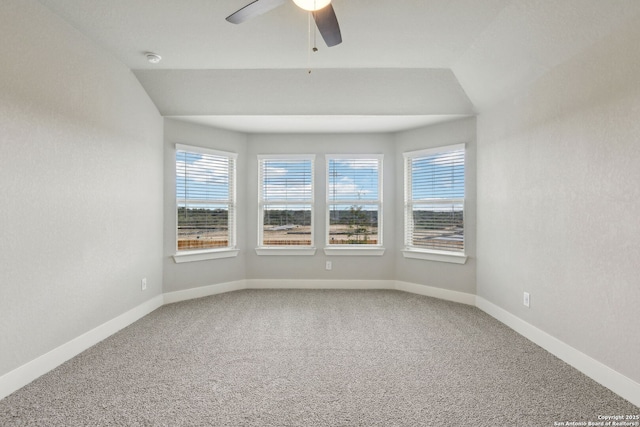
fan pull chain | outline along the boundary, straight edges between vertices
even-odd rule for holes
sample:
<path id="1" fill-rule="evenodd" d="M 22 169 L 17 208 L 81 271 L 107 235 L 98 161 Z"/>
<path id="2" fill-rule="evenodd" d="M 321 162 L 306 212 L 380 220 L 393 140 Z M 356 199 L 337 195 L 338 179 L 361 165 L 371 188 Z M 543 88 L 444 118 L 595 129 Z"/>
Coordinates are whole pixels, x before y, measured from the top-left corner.
<path id="1" fill-rule="evenodd" d="M 316 26 L 314 26 L 313 33 L 314 39 L 313 44 L 314 46 L 312 50 L 313 52 L 317 52 L 318 51 L 317 44 L 317 30 Z"/>
<path id="2" fill-rule="evenodd" d="M 317 43 L 317 32 L 314 25 L 313 34 L 313 49 L 311 41 L 312 23 L 312 16 L 313 12 L 309 12 L 308 19 L 308 72 L 310 75 L 312 70 L 311 67 L 311 52 L 318 52 Z"/>
<path id="3" fill-rule="evenodd" d="M 313 25 L 313 47 L 312 52 L 317 52 L 318 51 L 316 43 L 316 38 L 317 34 L 316 27 L 317 26 Z M 311 25 L 312 27 L 311 20 L 311 16 L 312 16 L 314 12 L 309 12 L 310 16 L 309 23 L 309 31 L 311 31 Z M 314 11 L 317 10 L 316 5 L 316 0 L 314 0 Z"/>
<path id="4" fill-rule="evenodd" d="M 311 23 L 311 12 L 309 12 L 308 17 L 308 73 L 311 74 Z"/>

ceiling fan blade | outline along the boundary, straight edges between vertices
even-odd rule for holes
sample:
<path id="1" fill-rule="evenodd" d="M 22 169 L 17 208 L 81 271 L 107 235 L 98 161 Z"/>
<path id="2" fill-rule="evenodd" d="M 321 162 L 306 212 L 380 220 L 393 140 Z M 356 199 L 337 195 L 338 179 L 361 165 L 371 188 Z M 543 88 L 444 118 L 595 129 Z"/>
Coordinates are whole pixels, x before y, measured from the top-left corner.
<path id="1" fill-rule="evenodd" d="M 245 21 L 265 13 L 283 4 L 287 0 L 255 0 L 232 14 L 226 18 L 227 21 L 235 24 L 239 24 Z"/>
<path id="2" fill-rule="evenodd" d="M 336 15 L 331 3 L 329 3 L 326 7 L 312 13 L 317 26 L 328 47 L 331 47 L 341 43 L 342 39 L 340 28 L 337 19 Z"/>

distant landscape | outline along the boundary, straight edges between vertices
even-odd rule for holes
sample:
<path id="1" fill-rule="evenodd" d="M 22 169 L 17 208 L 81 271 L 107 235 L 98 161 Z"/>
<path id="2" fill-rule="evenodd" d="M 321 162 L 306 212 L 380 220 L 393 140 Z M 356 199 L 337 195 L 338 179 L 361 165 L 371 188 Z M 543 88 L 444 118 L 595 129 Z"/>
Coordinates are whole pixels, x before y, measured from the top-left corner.
<path id="1" fill-rule="evenodd" d="M 228 210 L 222 209 L 190 208 L 178 207 L 178 246 L 179 250 L 190 249 L 201 249 L 228 246 Z M 463 241 L 463 211 L 451 212 L 418 210 L 414 212 L 414 243 L 418 246 L 461 249 Z M 365 210 L 358 206 L 353 206 L 349 209 L 330 211 L 330 244 L 377 244 L 378 212 Z M 264 214 L 264 223 L 263 236 L 265 245 L 306 245 L 311 244 L 310 210 L 266 210 Z"/>

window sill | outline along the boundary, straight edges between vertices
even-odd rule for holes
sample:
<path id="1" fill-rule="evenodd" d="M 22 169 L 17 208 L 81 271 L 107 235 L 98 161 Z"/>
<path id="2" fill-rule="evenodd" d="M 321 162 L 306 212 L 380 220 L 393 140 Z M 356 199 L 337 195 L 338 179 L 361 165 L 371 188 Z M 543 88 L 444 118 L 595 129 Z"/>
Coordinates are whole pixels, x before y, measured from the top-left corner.
<path id="1" fill-rule="evenodd" d="M 255 249 L 257 255 L 262 256 L 311 256 L 315 255 L 316 249 L 315 247 L 259 247 Z"/>
<path id="2" fill-rule="evenodd" d="M 325 255 L 334 256 L 381 256 L 385 253 L 385 248 L 377 246 L 367 247 L 358 247 L 359 245 L 353 245 L 357 247 L 337 246 L 333 246 L 325 247 L 324 250 Z"/>
<path id="3" fill-rule="evenodd" d="M 437 251 L 424 250 L 416 249 L 404 249 L 402 252 L 405 258 L 426 260 L 459 264 L 465 264 L 468 257 L 464 254 L 451 252 Z"/>
<path id="4" fill-rule="evenodd" d="M 175 263 L 182 263 L 200 261 L 236 257 L 240 251 L 238 249 L 226 248 L 224 249 L 203 250 L 193 251 L 189 251 L 179 252 L 173 255 Z"/>

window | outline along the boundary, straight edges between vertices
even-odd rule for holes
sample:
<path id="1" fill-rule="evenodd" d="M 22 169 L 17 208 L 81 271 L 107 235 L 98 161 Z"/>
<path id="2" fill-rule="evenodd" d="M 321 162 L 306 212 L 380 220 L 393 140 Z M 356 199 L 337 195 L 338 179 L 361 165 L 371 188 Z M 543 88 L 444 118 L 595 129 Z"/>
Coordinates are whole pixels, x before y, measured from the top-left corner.
<path id="1" fill-rule="evenodd" d="M 235 196 L 236 154 L 183 145 L 176 145 L 176 195 L 177 217 L 177 253 L 209 250 L 235 248 Z"/>
<path id="2" fill-rule="evenodd" d="M 313 165 L 314 157 L 310 156 L 259 156 L 259 221 L 259 247 L 274 247 L 278 248 L 297 247 L 312 247 L 314 243 L 313 232 L 313 177 L 314 169 Z"/>
<path id="3" fill-rule="evenodd" d="M 464 206 L 465 182 L 465 148 L 463 144 L 407 153 L 404 154 L 405 170 L 405 257 L 422 258 L 411 254 L 412 251 L 425 252 L 462 257 L 466 260 L 464 256 Z M 428 259 L 434 259 L 453 262 L 461 262 L 454 259 L 424 257 Z"/>
<path id="4" fill-rule="evenodd" d="M 356 156 L 352 155 L 327 155 L 327 226 L 327 246 L 337 245 L 381 245 L 382 203 L 381 197 L 382 155 L 374 155 Z"/>

